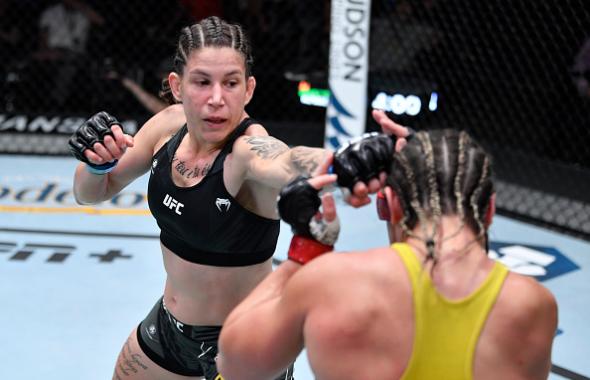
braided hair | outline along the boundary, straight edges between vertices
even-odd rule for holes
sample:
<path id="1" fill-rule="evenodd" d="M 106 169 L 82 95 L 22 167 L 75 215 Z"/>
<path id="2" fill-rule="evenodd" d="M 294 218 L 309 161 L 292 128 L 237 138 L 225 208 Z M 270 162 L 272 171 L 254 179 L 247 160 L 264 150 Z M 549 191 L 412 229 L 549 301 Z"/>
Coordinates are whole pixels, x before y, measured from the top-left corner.
<path id="1" fill-rule="evenodd" d="M 443 241 L 456 236 L 465 225 L 474 232 L 478 241 L 483 239 L 487 250 L 487 230 L 484 220 L 494 188 L 490 158 L 479 144 L 465 132 L 451 129 L 443 129 L 419 133 L 399 152 L 395 154 L 390 175 L 386 182 L 398 195 L 404 216 L 400 224 L 406 234 L 420 239 L 425 243 L 427 250 L 426 260 L 432 260 L 436 263 L 437 256 L 435 250 L 437 237 L 436 232 L 441 222 L 442 216 L 455 215 L 459 217 L 461 223 L 457 230 L 449 236 L 444 237 Z M 421 228 L 421 237 L 412 232 L 417 225 Z M 429 232 L 428 225 L 432 227 Z"/>
<path id="2" fill-rule="evenodd" d="M 190 55 L 194 51 L 206 47 L 228 47 L 234 49 L 243 56 L 245 64 L 246 78 L 252 75 L 253 58 L 251 52 L 251 46 L 249 40 L 241 26 L 236 24 L 231 24 L 215 16 L 204 19 L 190 26 L 184 27 L 181 31 L 178 41 L 173 63 L 174 72 L 182 73 Z M 162 83 L 162 88 L 159 96 L 170 104 L 176 103 L 171 91 L 167 77 Z"/>

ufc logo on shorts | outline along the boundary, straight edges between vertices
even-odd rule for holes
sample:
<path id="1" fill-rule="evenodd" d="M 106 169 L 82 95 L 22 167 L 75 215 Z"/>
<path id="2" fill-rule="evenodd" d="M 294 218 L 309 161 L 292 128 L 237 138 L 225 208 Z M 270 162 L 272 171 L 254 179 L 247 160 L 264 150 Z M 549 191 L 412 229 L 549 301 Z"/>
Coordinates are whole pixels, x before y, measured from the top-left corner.
<path id="1" fill-rule="evenodd" d="M 174 209 L 177 214 L 180 215 L 182 214 L 180 210 L 184 205 L 185 204 L 179 202 L 172 197 L 170 195 L 166 194 L 163 204 L 169 208 L 170 210 Z"/>

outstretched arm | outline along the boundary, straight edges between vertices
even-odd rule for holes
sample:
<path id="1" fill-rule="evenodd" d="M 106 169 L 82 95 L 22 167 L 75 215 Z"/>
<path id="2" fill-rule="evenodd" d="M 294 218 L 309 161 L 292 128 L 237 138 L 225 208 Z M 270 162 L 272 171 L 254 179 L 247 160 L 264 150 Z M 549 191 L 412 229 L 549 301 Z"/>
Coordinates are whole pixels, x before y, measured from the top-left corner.
<path id="1" fill-rule="evenodd" d="M 234 164 L 245 173 L 245 179 L 252 180 L 274 189 L 279 190 L 293 179 L 299 176 L 310 177 L 317 169 L 332 153 L 326 149 L 301 146 L 290 148 L 283 142 L 271 136 L 242 136 L 234 145 L 233 151 L 235 155 Z"/>
<path id="2" fill-rule="evenodd" d="M 383 134 L 366 134 L 355 139 L 348 145 L 335 153 L 333 172 L 338 175 L 338 185 L 346 189 L 346 200 L 356 208 L 370 202 L 369 194 L 377 192 L 382 186 L 385 178 L 385 171 L 389 170 L 394 150 L 399 150 L 406 144 L 406 138 L 411 134 L 409 129 L 393 122 L 382 111 L 374 111 L 373 115 L 376 121 L 382 126 Z M 234 162 L 234 168 L 243 175 L 231 176 L 256 181 L 268 187 L 279 189 L 298 176 L 310 177 L 321 163 L 334 153 L 326 149 L 298 146 L 290 149 L 285 143 L 271 136 L 243 136 L 234 143 L 233 151 L 237 159 Z M 389 140 L 385 135 L 396 137 Z"/>

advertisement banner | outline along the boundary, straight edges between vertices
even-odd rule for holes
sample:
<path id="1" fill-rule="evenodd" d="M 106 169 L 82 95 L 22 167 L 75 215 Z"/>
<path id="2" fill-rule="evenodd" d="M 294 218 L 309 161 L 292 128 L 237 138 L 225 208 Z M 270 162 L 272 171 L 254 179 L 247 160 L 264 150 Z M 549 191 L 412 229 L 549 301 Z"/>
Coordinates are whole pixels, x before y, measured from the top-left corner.
<path id="1" fill-rule="evenodd" d="M 370 14 L 371 0 L 331 0 L 331 18 L 329 80 L 330 97 L 326 115 L 326 127 L 324 147 L 335 150 L 353 137 L 361 135 L 365 130 L 367 103 L 367 96 Z"/>
<path id="2" fill-rule="evenodd" d="M 8 114 L 0 112 L 0 153 L 15 154 L 58 155 L 69 155 L 68 142 L 69 138 L 89 116 L 69 115 L 65 114 L 59 115 L 27 114 Z M 134 135 L 143 121 L 133 119 L 119 120 L 124 131 L 129 134 Z"/>

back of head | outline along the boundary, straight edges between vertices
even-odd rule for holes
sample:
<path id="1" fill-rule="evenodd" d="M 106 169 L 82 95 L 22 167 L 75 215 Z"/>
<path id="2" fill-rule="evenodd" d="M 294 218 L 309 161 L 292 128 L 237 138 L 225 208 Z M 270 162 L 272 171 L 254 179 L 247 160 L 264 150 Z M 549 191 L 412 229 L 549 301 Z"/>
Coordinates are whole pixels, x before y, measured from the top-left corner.
<path id="1" fill-rule="evenodd" d="M 397 194 L 403 211 L 404 217 L 400 224 L 407 232 L 411 231 L 419 224 L 432 223 L 436 228 L 443 216 L 457 215 L 463 224 L 471 229 L 478 237 L 486 237 L 487 226 L 484 219 L 494 190 L 490 157 L 478 143 L 465 132 L 451 129 L 444 129 L 417 133 L 400 152 L 395 154 L 391 172 L 387 180 L 387 185 L 391 186 Z"/>
<path id="2" fill-rule="evenodd" d="M 246 78 L 252 75 L 253 58 L 251 52 L 251 47 L 249 39 L 241 26 L 237 24 L 231 24 L 216 16 L 210 16 L 190 26 L 184 27 L 181 31 L 176 47 L 173 63 L 173 70 L 181 76 L 191 53 L 205 47 L 230 48 L 241 54 L 244 59 Z M 168 80 L 164 80 L 162 84 L 162 89 L 160 96 L 166 100 L 171 104 L 175 103 L 169 88 Z"/>

